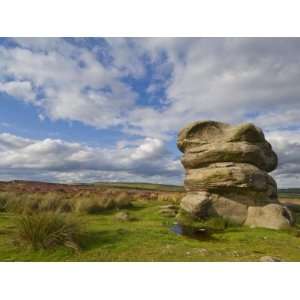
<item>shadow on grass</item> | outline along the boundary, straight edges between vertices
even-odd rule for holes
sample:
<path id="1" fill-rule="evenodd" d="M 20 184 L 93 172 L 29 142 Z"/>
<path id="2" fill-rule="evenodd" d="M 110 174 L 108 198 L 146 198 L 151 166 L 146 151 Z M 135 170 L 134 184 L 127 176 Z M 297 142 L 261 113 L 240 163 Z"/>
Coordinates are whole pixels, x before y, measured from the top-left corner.
<path id="1" fill-rule="evenodd" d="M 127 212 L 134 211 L 139 211 L 144 209 L 146 208 L 142 206 L 132 205 L 130 206 L 129 206 L 121 208 L 115 208 L 104 210 L 99 211 L 94 213 L 90 213 L 89 215 L 98 215 L 109 216 L 121 211 L 129 211 Z"/>
<path id="2" fill-rule="evenodd" d="M 176 225 L 171 226 L 170 230 L 176 234 L 181 236 L 197 240 L 202 241 L 208 241 L 217 242 L 220 240 L 219 239 L 212 235 L 215 233 L 217 233 L 216 231 L 196 229 L 191 227 L 185 226 L 183 226 L 179 224 L 174 224 Z"/>
<path id="3" fill-rule="evenodd" d="M 82 250 L 91 250 L 96 248 L 100 248 L 102 246 L 108 246 L 108 245 L 113 247 L 114 245 L 119 243 L 122 240 L 126 238 L 126 235 L 128 231 L 123 229 L 118 229 L 120 230 L 113 230 L 93 231 L 88 233 L 82 242 L 83 246 L 82 245 Z"/>

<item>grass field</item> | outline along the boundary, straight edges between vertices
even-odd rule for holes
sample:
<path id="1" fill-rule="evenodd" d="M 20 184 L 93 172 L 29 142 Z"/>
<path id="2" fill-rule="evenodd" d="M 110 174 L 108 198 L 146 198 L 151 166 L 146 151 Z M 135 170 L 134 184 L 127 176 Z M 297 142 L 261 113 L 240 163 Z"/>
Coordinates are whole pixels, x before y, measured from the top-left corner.
<path id="1" fill-rule="evenodd" d="M 114 215 L 121 210 L 112 210 L 93 215 L 84 214 L 75 216 L 85 223 L 87 233 L 83 248 L 78 251 L 63 247 L 49 250 L 42 250 L 34 251 L 29 248 L 17 245 L 14 240 L 16 225 L 16 215 L 8 213 L 0 213 L 0 261 L 257 261 L 263 256 L 268 255 L 277 257 L 284 261 L 300 261 L 300 239 L 297 235 L 296 230 L 290 232 L 261 229 L 250 229 L 243 227 L 228 228 L 223 232 L 212 234 L 211 237 L 200 240 L 176 234 L 170 230 L 175 222 L 175 218 L 162 216 L 159 212 L 161 205 L 165 205 L 166 201 L 135 201 L 130 209 L 122 209 L 130 214 L 132 221 L 118 221 Z"/>

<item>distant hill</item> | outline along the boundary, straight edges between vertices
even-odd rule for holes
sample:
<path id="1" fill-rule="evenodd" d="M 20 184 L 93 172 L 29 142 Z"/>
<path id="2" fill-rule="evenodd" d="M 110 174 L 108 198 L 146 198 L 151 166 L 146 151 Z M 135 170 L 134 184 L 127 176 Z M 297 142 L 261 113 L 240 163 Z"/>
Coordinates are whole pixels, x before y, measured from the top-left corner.
<path id="1" fill-rule="evenodd" d="M 159 184 L 136 182 L 106 182 L 84 183 L 68 183 L 70 184 L 44 182 L 38 181 L 14 180 L 10 181 L 0 181 L 0 190 L 22 190 L 28 192 L 36 192 L 63 191 L 67 192 L 74 191 L 78 191 L 82 189 L 86 190 L 89 189 L 94 190 L 98 188 L 106 188 L 130 190 L 142 190 L 150 192 L 184 192 L 183 186 L 171 185 Z"/>
<path id="2" fill-rule="evenodd" d="M 293 197 L 300 198 L 300 188 L 288 188 L 284 189 L 279 189 L 278 192 L 279 196 L 284 197 Z"/>
<path id="3" fill-rule="evenodd" d="M 129 189 L 151 190 L 156 191 L 166 191 L 183 192 L 184 190 L 183 186 L 172 185 L 158 184 L 149 183 L 137 182 L 97 182 L 92 184 L 92 185 L 108 187 L 120 188 Z"/>
<path id="4" fill-rule="evenodd" d="M 80 186 L 88 188 L 90 186 L 100 186 L 110 188 L 115 188 L 134 189 L 141 190 L 175 192 L 184 192 L 184 187 L 179 185 L 172 185 L 151 183 L 139 182 L 106 182 L 84 183 L 76 183 L 64 184 L 60 183 L 48 182 L 20 180 L 13 180 L 11 181 L 0 181 L 0 185 L 10 184 L 14 185 L 15 184 L 22 184 L 30 186 L 44 186 L 42 185 L 57 187 Z M 283 188 L 278 190 L 278 194 L 282 197 L 295 197 L 300 198 L 300 188 Z"/>

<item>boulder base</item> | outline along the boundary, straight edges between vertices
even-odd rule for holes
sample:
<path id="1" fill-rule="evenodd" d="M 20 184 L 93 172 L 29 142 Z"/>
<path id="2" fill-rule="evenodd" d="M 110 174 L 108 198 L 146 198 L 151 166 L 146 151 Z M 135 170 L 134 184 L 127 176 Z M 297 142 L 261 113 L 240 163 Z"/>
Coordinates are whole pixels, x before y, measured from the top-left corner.
<path id="1" fill-rule="evenodd" d="M 208 208 L 211 204 L 210 194 L 207 192 L 203 192 L 199 191 L 201 192 L 189 193 L 183 198 L 182 199 L 180 204 L 180 208 L 191 215 L 191 216 L 196 217 L 204 218 L 208 216 Z"/>
<path id="2" fill-rule="evenodd" d="M 245 220 L 247 216 L 247 206 L 238 202 L 232 200 L 217 194 L 213 194 L 206 192 L 196 192 L 192 193 L 188 193 L 181 201 L 180 208 L 194 217 L 198 217 L 204 219 L 210 217 L 221 217 L 230 221 L 237 224 L 242 224 Z"/>
<path id="3" fill-rule="evenodd" d="M 272 229 L 286 229 L 290 228 L 294 221 L 291 212 L 286 207 L 279 204 L 271 204 L 261 207 L 248 207 L 248 211 L 247 218 L 244 224 L 251 227 L 262 227 Z"/>

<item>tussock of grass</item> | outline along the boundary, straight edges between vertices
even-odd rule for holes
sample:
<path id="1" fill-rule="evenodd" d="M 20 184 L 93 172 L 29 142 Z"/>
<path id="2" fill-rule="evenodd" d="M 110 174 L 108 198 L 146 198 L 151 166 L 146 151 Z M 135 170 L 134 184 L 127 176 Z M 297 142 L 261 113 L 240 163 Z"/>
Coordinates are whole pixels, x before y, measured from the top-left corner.
<path id="1" fill-rule="evenodd" d="M 50 193 L 42 197 L 39 198 L 38 211 L 47 212 L 47 211 L 58 212 L 64 212 L 62 213 L 70 212 L 74 210 L 74 201 L 65 197 L 59 196 L 54 193 Z"/>
<path id="2" fill-rule="evenodd" d="M 124 192 L 123 192 L 119 194 L 113 199 L 113 205 L 117 208 L 123 208 L 130 207 L 133 199 L 128 193 Z"/>
<path id="3" fill-rule="evenodd" d="M 0 212 L 5 212 L 7 210 L 7 206 L 8 202 L 7 198 L 5 194 L 1 194 L 3 195 L 0 195 Z"/>
<path id="4" fill-rule="evenodd" d="M 81 242 L 84 235 L 82 223 L 76 218 L 57 213 L 48 213 L 43 213 L 25 214 L 18 217 L 16 222 L 17 228 L 17 241 L 23 244 L 29 245 L 33 250 L 53 248 L 59 246 L 65 246 L 77 250 L 80 248 Z"/>
<path id="5" fill-rule="evenodd" d="M 81 213 L 94 214 L 101 213 L 101 212 L 109 210 L 114 209 L 126 208 L 131 206 L 132 199 L 128 194 L 124 192 L 119 194 L 115 196 L 107 196 L 103 197 L 99 196 L 93 196 L 89 198 L 82 198 L 76 199 L 75 210 L 76 211 Z"/>
<path id="6" fill-rule="evenodd" d="M 95 214 L 100 213 L 106 210 L 108 210 L 113 208 L 113 203 L 111 199 L 107 198 L 104 199 L 99 197 L 93 197 L 89 198 L 82 198 L 76 199 L 75 210 L 75 211 L 80 213 Z"/>

